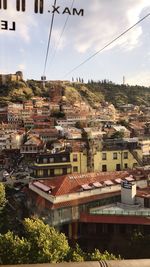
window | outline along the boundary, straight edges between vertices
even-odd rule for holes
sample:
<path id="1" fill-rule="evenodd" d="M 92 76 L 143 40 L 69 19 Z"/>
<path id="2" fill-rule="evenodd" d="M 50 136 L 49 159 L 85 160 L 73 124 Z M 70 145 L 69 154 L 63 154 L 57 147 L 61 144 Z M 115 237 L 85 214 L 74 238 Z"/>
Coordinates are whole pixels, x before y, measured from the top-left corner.
<path id="1" fill-rule="evenodd" d="M 38 170 L 38 177 L 43 177 L 43 170 Z"/>
<path id="2" fill-rule="evenodd" d="M 54 162 L 54 158 L 49 158 L 49 162 L 52 163 Z"/>
<path id="3" fill-rule="evenodd" d="M 138 165 L 136 161 L 134 164 L 133 162 L 133 168 L 138 167 L 136 166 Z"/>
<path id="4" fill-rule="evenodd" d="M 107 154 L 106 153 L 102 153 L 102 160 L 107 160 Z"/>
<path id="5" fill-rule="evenodd" d="M 128 163 L 124 164 L 124 168 L 127 169 L 128 168 L 128 164 L 126 164 Z"/>
<path id="6" fill-rule="evenodd" d="M 78 172 L 78 167 L 76 166 L 73 167 L 73 172 Z"/>
<path id="7" fill-rule="evenodd" d="M 106 172 L 107 170 L 107 165 L 102 165 L 102 172 Z"/>
<path id="8" fill-rule="evenodd" d="M 128 159 L 128 152 L 124 152 L 124 159 Z"/>
<path id="9" fill-rule="evenodd" d="M 64 162 L 68 160 L 67 159 L 66 157 L 62 157 L 62 161 Z"/>
<path id="10" fill-rule="evenodd" d="M 144 207 L 146 208 L 150 208 L 150 199 L 146 199 L 145 197 L 144 202 Z"/>
<path id="11" fill-rule="evenodd" d="M 63 173 L 61 174 L 66 175 L 67 173 L 67 168 L 63 168 Z"/>
<path id="12" fill-rule="evenodd" d="M 115 159 L 116 161 L 117 157 L 117 152 L 114 152 L 113 155 L 113 159 Z"/>
<path id="13" fill-rule="evenodd" d="M 54 169 L 51 169 L 50 172 L 50 176 L 52 176 L 53 178 L 54 174 Z"/>
<path id="14" fill-rule="evenodd" d="M 47 163 L 47 158 L 43 158 L 43 163 Z"/>
<path id="15" fill-rule="evenodd" d="M 78 156 L 77 154 L 73 154 L 73 161 L 76 162 L 77 162 Z"/>
<path id="16" fill-rule="evenodd" d="M 116 171 L 120 171 L 121 169 L 121 165 L 120 164 L 116 164 Z"/>

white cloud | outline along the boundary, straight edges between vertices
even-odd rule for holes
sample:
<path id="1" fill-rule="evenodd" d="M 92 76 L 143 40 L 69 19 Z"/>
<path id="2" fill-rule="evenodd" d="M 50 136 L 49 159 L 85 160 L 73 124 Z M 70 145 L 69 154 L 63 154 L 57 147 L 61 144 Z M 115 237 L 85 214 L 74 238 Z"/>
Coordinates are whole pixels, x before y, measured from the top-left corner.
<path id="1" fill-rule="evenodd" d="M 115 38 L 119 35 L 129 27 L 135 23 L 140 19 L 140 15 L 144 8 L 150 7 L 150 3 L 149 0 L 137 0 L 139 1 L 131 0 L 107 0 L 103 1 L 97 0 L 86 0 L 85 12 L 85 16 L 80 20 L 80 24 L 70 26 L 70 30 L 69 33 L 72 39 L 72 43 L 74 43 L 74 48 L 80 53 L 86 52 L 90 49 L 96 51 L 100 49 L 110 41 Z M 123 47 L 125 49 L 130 50 L 136 47 L 139 43 L 140 36 L 142 35 L 142 27 L 140 24 L 137 26 L 109 47 L 111 48 L 118 45 Z M 82 2 L 85 3 L 85 0 Z"/>
<path id="2" fill-rule="evenodd" d="M 16 25 L 16 31 L 14 32 L 12 31 L 10 35 L 10 31 L 8 31 L 0 30 L 0 34 L 2 35 L 6 35 L 12 38 L 20 37 L 25 43 L 29 43 L 32 35 L 30 31 L 34 29 L 33 28 L 37 26 L 37 21 L 32 17 L 31 13 L 25 13 L 17 12 L 14 7 L 15 7 L 15 2 L 13 1 L 9 1 L 8 4 L 9 4 L 8 9 L 7 11 L 3 10 L 1 10 L 1 19 L 8 20 L 8 21 L 11 25 L 12 21 L 15 21 Z M 31 2 L 27 2 L 30 4 L 31 6 Z"/>
<path id="3" fill-rule="evenodd" d="M 19 64 L 18 67 L 18 69 L 22 71 L 26 69 L 26 68 L 25 64 Z"/>
<path id="4" fill-rule="evenodd" d="M 59 30 L 61 29 L 56 28 L 58 29 L 54 29 L 52 33 L 52 39 L 54 47 L 57 47 L 58 50 L 62 50 L 65 46 L 66 42 L 66 40 L 65 36 L 63 36 L 60 38 L 61 31 Z"/>
<path id="5" fill-rule="evenodd" d="M 126 83 L 130 85 L 139 85 L 148 86 L 149 88 L 150 84 L 150 71 L 142 71 L 138 73 L 137 73 L 132 76 L 128 78 L 126 78 Z"/>

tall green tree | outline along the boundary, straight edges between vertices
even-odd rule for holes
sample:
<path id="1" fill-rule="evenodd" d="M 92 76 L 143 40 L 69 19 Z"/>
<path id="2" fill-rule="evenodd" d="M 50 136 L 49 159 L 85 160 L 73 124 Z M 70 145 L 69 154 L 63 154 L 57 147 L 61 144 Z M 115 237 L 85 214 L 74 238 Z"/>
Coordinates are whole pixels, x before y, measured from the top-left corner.
<path id="1" fill-rule="evenodd" d="M 69 248 L 68 242 L 64 234 L 58 233 L 54 228 L 47 225 L 41 220 L 37 219 L 25 219 L 24 224 L 25 235 L 21 238 L 9 231 L 6 234 L 0 235 L 0 264 L 13 264 L 30 263 L 28 264 L 35 263 L 53 263 L 62 262 L 68 253 L 70 246 Z"/>

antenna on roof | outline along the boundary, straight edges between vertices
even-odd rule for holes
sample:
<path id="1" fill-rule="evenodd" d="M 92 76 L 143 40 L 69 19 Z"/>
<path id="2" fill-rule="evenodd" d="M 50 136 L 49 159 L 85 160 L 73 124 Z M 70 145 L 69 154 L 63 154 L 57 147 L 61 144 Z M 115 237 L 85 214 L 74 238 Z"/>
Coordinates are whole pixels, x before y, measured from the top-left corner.
<path id="1" fill-rule="evenodd" d="M 124 86 L 126 81 L 125 80 L 125 76 L 123 76 L 123 84 Z"/>

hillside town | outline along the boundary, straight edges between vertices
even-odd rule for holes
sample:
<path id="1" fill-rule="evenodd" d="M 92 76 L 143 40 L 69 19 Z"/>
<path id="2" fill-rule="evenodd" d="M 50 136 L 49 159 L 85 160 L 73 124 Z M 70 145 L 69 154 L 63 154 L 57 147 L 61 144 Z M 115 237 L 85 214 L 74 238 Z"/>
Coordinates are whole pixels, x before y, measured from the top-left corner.
<path id="1" fill-rule="evenodd" d="M 133 267 L 150 267 L 150 71 L 150 48 L 149 44 L 150 2 L 146 0 L 103 1 L 99 0 L 72 0 L 68 1 L 48 0 L 0 0 L 0 127 L 0 267 Z"/>
<path id="2" fill-rule="evenodd" d="M 48 224 L 65 233 L 69 240 L 76 241 L 90 250 L 97 247 L 102 249 L 108 238 L 110 233 L 114 236 L 113 242 L 107 243 L 107 248 L 113 250 L 115 239 L 119 232 L 120 242 L 126 234 L 128 236 L 138 229 L 145 234 L 150 232 L 149 224 L 150 210 L 150 106 L 139 106 L 132 104 L 124 104 L 116 108 L 112 103 L 104 101 L 93 107 L 84 99 L 74 100 L 67 98 L 65 91 L 65 84 L 71 84 L 71 82 L 52 82 L 48 97 L 35 96 L 28 100 L 17 102 L 8 102 L 0 106 L 0 179 L 2 183 L 11 186 L 14 190 L 10 197 L 11 209 L 15 210 L 15 218 L 22 220 L 25 216 L 25 209 L 30 216 L 37 216 L 44 219 Z M 19 81 L 23 79 L 23 75 L 20 71 L 13 75 L 0 76 L 0 84 L 4 85 L 11 81 Z M 97 238 L 98 233 L 104 238 L 101 247 Z M 114 246 L 118 252 L 120 243 Z M 41 81 L 41 87 L 44 86 Z"/>

